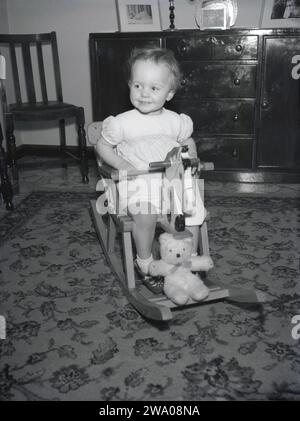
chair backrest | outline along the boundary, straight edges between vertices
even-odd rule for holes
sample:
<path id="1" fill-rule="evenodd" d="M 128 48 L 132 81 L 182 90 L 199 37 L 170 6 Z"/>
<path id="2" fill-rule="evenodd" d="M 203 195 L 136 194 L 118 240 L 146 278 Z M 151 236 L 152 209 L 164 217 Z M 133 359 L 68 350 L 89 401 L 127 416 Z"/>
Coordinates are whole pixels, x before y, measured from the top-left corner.
<path id="1" fill-rule="evenodd" d="M 37 103 L 37 92 L 40 94 L 42 103 L 47 104 L 50 99 L 48 99 L 48 92 L 49 84 L 46 82 L 48 70 L 48 62 L 45 63 L 45 48 L 51 48 L 51 60 L 53 64 L 53 72 L 56 95 L 55 101 L 63 102 L 62 87 L 59 60 L 57 44 L 56 33 L 51 31 L 51 33 L 35 34 L 0 34 L 0 46 L 7 46 L 10 53 L 10 63 L 13 79 L 16 103 L 20 105 L 25 102 L 32 104 Z M 26 87 L 27 99 L 22 94 L 22 84 L 23 80 Z M 40 89 L 36 90 L 38 81 Z M 34 72 L 35 67 L 39 68 L 37 72 Z"/>
<path id="2" fill-rule="evenodd" d="M 96 144 L 98 140 L 101 136 L 102 126 L 102 122 L 98 121 L 99 122 L 93 122 L 89 124 L 87 128 L 88 140 L 91 145 L 96 146 Z"/>
<path id="3" fill-rule="evenodd" d="M 99 167 L 103 166 L 103 161 L 102 159 L 97 152 L 96 147 L 97 142 L 100 138 L 101 136 L 102 126 L 102 122 L 98 121 L 99 122 L 93 122 L 88 125 L 87 130 L 87 135 L 89 143 L 94 147 L 95 154 L 97 162 Z"/>

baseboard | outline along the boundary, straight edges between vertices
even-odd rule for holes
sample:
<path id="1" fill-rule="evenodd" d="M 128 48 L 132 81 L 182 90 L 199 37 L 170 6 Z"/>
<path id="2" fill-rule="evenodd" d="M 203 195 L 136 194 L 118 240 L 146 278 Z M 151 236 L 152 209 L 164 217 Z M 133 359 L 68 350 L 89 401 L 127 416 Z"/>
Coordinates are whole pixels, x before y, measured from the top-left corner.
<path id="1" fill-rule="evenodd" d="M 244 171 L 238 170 L 235 171 L 231 170 L 218 170 L 203 172 L 200 176 L 206 180 L 217 181 L 235 182 L 244 183 L 271 183 L 300 184 L 300 172 L 283 171 L 270 169 L 271 170 Z"/>

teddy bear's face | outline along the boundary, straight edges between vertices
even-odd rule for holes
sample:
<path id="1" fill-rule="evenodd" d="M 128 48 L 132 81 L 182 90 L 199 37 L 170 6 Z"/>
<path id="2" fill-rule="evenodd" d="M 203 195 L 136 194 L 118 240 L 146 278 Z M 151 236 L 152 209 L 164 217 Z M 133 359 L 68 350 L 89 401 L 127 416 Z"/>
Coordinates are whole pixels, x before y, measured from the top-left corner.
<path id="1" fill-rule="evenodd" d="M 192 251 L 192 238 L 190 237 L 182 239 L 173 238 L 173 234 L 165 233 L 160 236 L 160 249 L 161 259 L 167 263 L 176 265 L 184 262 L 190 259 Z"/>

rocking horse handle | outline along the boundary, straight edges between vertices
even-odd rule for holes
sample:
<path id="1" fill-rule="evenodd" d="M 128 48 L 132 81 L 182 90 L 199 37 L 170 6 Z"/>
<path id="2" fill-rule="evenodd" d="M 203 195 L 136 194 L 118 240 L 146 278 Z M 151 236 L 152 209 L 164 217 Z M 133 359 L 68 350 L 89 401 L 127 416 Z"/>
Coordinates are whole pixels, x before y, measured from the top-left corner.
<path id="1" fill-rule="evenodd" d="M 124 172 L 124 174 L 120 173 L 117 169 L 111 169 L 111 167 L 106 166 L 107 169 L 110 168 L 110 170 L 107 170 L 105 175 L 110 177 L 112 180 L 117 181 L 133 178 L 140 175 L 143 175 L 155 172 L 163 172 L 167 168 L 168 168 L 173 164 L 169 160 L 165 161 L 161 161 L 153 162 L 149 163 L 149 170 L 135 170 Z M 211 162 L 201 162 L 200 165 L 200 170 L 207 171 L 214 170 L 214 164 Z M 198 158 L 183 158 L 183 162 L 188 160 L 188 165 L 192 167 L 198 166 L 200 161 Z"/>

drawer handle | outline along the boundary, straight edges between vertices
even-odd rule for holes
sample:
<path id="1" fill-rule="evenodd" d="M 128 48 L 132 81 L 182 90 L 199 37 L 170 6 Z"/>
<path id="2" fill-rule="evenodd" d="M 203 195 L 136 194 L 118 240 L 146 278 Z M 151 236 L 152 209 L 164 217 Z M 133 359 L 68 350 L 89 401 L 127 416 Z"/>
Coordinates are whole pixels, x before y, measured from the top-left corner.
<path id="1" fill-rule="evenodd" d="M 185 78 L 184 77 L 181 81 L 181 85 L 182 87 L 186 86 L 187 82 L 187 79 Z"/>
<path id="2" fill-rule="evenodd" d="M 242 45 L 238 44 L 237 44 L 235 48 L 237 52 L 241 52 L 242 50 Z"/>
<path id="3" fill-rule="evenodd" d="M 188 50 L 188 49 L 186 45 L 182 45 L 180 48 L 180 52 L 183 54 L 185 54 Z"/>
<path id="4" fill-rule="evenodd" d="M 234 80 L 234 84 L 235 86 L 239 86 L 241 81 L 240 80 L 239 78 L 235 78 Z"/>
<path id="5" fill-rule="evenodd" d="M 236 113 L 233 117 L 233 121 L 235 121 L 235 122 L 239 120 L 239 115 L 237 114 Z"/>
<path id="6" fill-rule="evenodd" d="M 234 148 L 232 152 L 232 156 L 233 158 L 237 158 L 238 154 L 238 152 L 236 148 Z"/>

